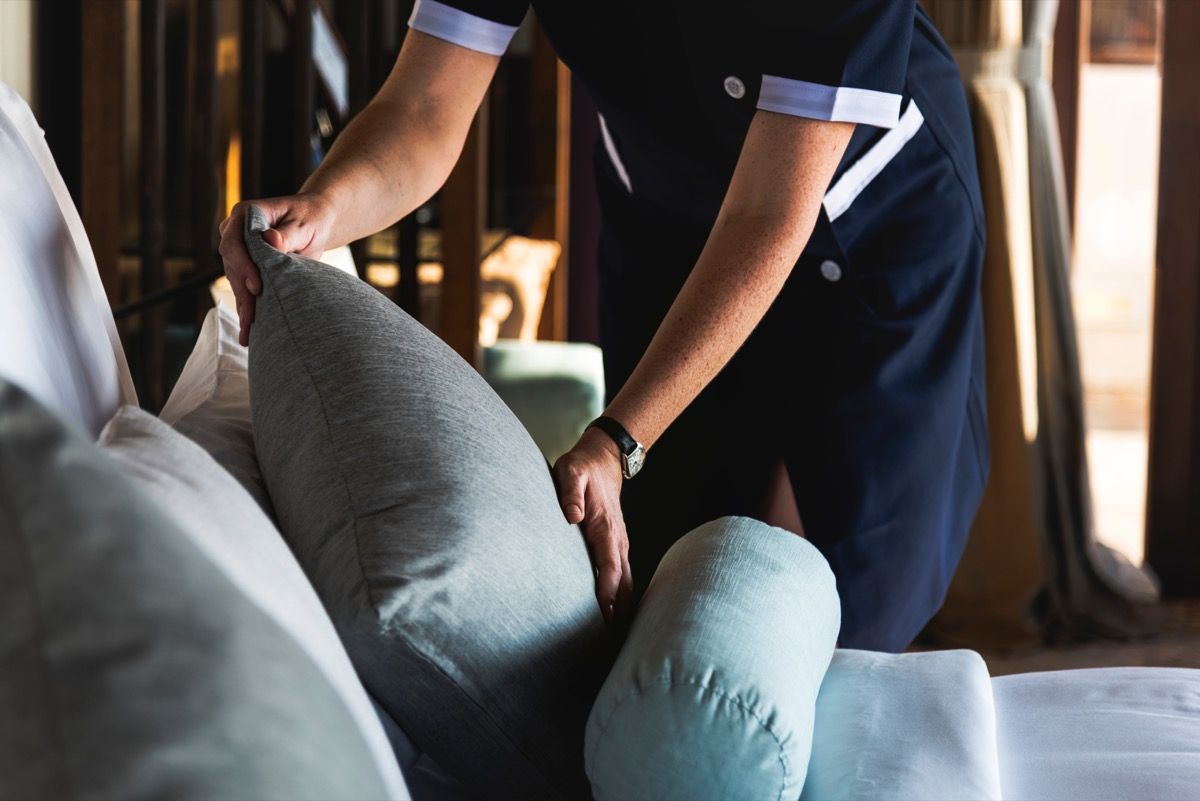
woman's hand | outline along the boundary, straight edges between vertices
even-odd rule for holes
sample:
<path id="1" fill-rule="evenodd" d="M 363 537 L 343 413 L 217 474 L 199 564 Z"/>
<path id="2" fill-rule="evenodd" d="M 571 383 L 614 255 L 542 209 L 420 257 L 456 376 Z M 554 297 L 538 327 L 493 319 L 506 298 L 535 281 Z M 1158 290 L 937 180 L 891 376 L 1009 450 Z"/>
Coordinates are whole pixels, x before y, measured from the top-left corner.
<path id="1" fill-rule="evenodd" d="M 554 468 L 562 508 L 568 522 L 580 525 L 597 573 L 596 588 L 597 599 L 606 622 L 625 615 L 631 610 L 633 584 L 628 557 L 628 539 L 620 504 L 620 496 L 623 478 L 619 451 L 613 441 L 597 429 L 588 429 L 573 448 L 557 460 Z"/>
<path id="2" fill-rule="evenodd" d="M 249 331 L 254 319 L 256 296 L 261 293 L 262 285 L 257 267 L 249 257 L 244 240 L 244 217 L 250 204 L 263 209 L 271 228 L 262 235 L 267 244 L 280 251 L 318 258 L 326 248 L 335 217 L 332 205 L 314 193 L 303 193 L 293 196 L 241 202 L 234 206 L 229 216 L 219 225 L 220 239 L 219 252 L 222 258 L 226 274 L 235 296 L 240 323 L 240 343 L 244 346 L 249 344 Z"/>

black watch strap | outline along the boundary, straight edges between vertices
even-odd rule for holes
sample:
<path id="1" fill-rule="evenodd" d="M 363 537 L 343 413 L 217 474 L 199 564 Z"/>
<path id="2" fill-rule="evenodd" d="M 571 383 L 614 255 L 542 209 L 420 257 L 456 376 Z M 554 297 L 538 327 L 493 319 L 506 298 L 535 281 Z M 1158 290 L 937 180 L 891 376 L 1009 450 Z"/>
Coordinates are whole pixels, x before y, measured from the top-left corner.
<path id="1" fill-rule="evenodd" d="M 618 421 L 602 415 L 590 423 L 587 428 L 595 427 L 607 434 L 617 445 L 622 454 L 628 457 L 633 454 L 638 445 L 636 441 Z"/>

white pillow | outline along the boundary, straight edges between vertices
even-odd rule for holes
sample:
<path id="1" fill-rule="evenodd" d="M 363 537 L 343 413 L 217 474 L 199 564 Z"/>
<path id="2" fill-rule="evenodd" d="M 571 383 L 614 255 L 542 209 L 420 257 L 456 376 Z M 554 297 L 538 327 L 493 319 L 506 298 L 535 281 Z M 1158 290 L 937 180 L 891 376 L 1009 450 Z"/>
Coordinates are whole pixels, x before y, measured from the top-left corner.
<path id="1" fill-rule="evenodd" d="M 1104 799 L 1175 801 L 1200 798 L 1200 670 L 1177 668 L 1118 667 L 1039 672 L 993 678 L 1003 788 L 1007 799 L 1038 799 L 1042 801 L 1084 801 Z"/>
<path id="2" fill-rule="evenodd" d="M 198 446 L 143 410 L 123 406 L 103 430 L 99 444 L 120 463 L 125 473 L 143 488 L 248 599 L 279 623 L 305 650 L 336 689 L 357 721 L 390 790 L 390 798 L 405 799 L 409 796 L 387 736 L 325 610 L 276 528 L 239 485 Z"/>
<path id="3" fill-rule="evenodd" d="M 273 509 L 260 473 L 252 432 L 247 370 L 249 350 L 238 343 L 239 324 L 235 314 L 226 306 L 220 304 L 208 312 L 195 345 L 159 417 L 198 444 L 236 479 L 267 514 L 273 516 Z"/>
<path id="4" fill-rule="evenodd" d="M 812 754 L 802 797 L 803 801 L 869 801 L 880 798 L 919 801 L 985 799 L 1001 799 L 995 713 L 991 680 L 980 655 L 967 649 L 896 655 L 855 650 L 837 650 L 825 675 L 817 700 Z"/>
<path id="5" fill-rule="evenodd" d="M 132 382 L 92 251 L 78 214 L 46 144 L 43 133 L 24 99 L 0 82 L 0 375 L 19 385 L 62 418 L 94 437 L 120 404 L 137 402 Z"/>

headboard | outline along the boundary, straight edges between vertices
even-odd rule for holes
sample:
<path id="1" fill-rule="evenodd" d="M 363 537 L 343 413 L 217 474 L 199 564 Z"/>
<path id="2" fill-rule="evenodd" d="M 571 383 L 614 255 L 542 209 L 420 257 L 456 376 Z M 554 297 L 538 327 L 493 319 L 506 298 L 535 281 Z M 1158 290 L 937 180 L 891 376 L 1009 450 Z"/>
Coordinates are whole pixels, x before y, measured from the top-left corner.
<path id="1" fill-rule="evenodd" d="M 121 403 L 137 403 L 130 374 L 85 230 L 54 162 L 41 129 L 26 102 L 8 86 L 0 82 L 0 376 L 22 386 L 65 419 L 96 435 Z"/>

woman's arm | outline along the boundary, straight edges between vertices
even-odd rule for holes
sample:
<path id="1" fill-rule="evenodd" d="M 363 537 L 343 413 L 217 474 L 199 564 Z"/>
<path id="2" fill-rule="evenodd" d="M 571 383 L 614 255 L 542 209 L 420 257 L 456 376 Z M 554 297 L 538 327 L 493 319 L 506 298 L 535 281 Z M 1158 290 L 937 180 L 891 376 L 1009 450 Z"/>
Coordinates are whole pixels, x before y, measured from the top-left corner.
<path id="1" fill-rule="evenodd" d="M 246 204 L 253 203 L 264 209 L 273 227 L 265 236 L 276 249 L 312 256 L 378 231 L 415 210 L 441 187 L 458 158 L 474 116 L 498 65 L 499 57 L 476 52 L 411 29 L 385 85 L 338 137 L 329 153 L 295 196 L 240 202 L 221 225 L 220 252 L 237 301 L 243 345 L 247 343 L 261 281 L 245 249 L 242 230 Z"/>
<path id="2" fill-rule="evenodd" d="M 617 420 L 648 449 L 742 346 L 778 295 L 812 233 L 825 192 L 853 132 L 854 124 L 826 122 L 761 111 L 752 121 L 722 207 L 700 257 L 635 370 L 604 413 Z M 593 428 L 555 465 L 563 508 L 569 522 L 581 523 L 598 568 L 597 591 L 605 616 L 621 610 L 633 588 L 627 558 L 628 543 L 619 504 L 622 477 L 617 446 Z"/>

